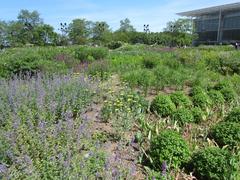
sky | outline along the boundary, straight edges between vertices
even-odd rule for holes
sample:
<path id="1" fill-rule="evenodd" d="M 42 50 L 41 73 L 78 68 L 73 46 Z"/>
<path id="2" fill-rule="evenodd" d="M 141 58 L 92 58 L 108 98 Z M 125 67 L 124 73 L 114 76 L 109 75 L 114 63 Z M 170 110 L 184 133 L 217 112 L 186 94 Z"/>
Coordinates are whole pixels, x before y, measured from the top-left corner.
<path id="1" fill-rule="evenodd" d="M 201 0 L 197 1 L 191 0 L 0 0 L 0 20 L 16 20 L 18 14 L 21 9 L 26 9 L 31 11 L 36 10 L 40 13 L 40 17 L 44 20 L 44 22 L 53 26 L 56 31 L 59 27 L 60 22 L 70 23 L 72 19 L 83 18 L 93 21 L 106 21 L 110 26 L 114 30 L 118 29 L 120 24 L 120 20 L 127 18 L 129 18 L 133 26 L 139 31 L 143 31 L 143 24 L 150 24 L 150 31 L 155 32 L 162 31 L 167 22 L 181 18 L 175 13 L 213 6 L 238 2 L 235 0 Z"/>

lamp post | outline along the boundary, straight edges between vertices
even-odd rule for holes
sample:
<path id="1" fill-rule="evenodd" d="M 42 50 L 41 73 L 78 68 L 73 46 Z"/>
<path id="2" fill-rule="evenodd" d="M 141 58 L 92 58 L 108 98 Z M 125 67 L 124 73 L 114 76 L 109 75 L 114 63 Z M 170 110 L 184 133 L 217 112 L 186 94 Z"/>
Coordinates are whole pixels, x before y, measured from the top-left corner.
<path id="1" fill-rule="evenodd" d="M 143 28 L 144 26 L 144 32 L 146 33 L 150 33 L 149 24 L 144 24 Z"/>
<path id="2" fill-rule="evenodd" d="M 171 41 L 170 48 L 174 47 L 173 46 L 173 41 L 174 33 L 176 30 L 175 31 L 176 27 L 175 25 L 171 25 L 170 28 L 171 37 Z"/>

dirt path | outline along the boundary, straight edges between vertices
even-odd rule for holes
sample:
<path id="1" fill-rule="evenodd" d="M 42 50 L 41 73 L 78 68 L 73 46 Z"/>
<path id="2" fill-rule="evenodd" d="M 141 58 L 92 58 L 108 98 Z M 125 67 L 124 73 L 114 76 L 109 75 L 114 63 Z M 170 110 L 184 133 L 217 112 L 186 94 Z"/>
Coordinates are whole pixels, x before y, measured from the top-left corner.
<path id="1" fill-rule="evenodd" d="M 146 179 L 142 167 L 138 163 L 138 159 L 140 151 L 138 145 L 132 141 L 134 138 L 134 132 L 129 132 L 125 135 L 129 142 L 123 144 L 123 143 L 112 138 L 113 134 L 115 133 L 111 123 L 106 123 L 101 120 L 101 110 L 103 106 L 103 99 L 100 98 L 97 102 L 92 103 L 82 116 L 87 119 L 91 122 L 91 135 L 97 134 L 101 134 L 109 136 L 106 141 L 102 142 L 102 148 L 106 153 L 108 157 L 108 167 L 112 174 L 117 173 L 123 174 L 124 173 L 128 173 L 131 179 Z M 119 85 L 117 77 L 113 77 L 106 85 L 107 86 L 117 89 Z"/>

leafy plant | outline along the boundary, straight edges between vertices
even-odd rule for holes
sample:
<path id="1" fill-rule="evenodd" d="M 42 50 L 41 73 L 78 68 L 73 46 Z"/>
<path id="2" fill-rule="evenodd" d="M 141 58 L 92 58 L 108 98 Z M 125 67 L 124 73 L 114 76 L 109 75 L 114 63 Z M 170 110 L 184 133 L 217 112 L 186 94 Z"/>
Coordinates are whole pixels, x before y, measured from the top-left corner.
<path id="1" fill-rule="evenodd" d="M 223 93 L 224 98 L 227 103 L 231 103 L 235 101 L 237 96 L 236 92 L 231 88 L 223 88 L 221 91 L 222 95 Z"/>
<path id="2" fill-rule="evenodd" d="M 228 146 L 229 149 L 234 149 L 232 148 L 240 146 L 240 123 L 232 122 L 221 122 L 211 129 L 210 132 L 209 136 L 215 140 L 220 147 L 227 146 Z"/>
<path id="3" fill-rule="evenodd" d="M 197 107 L 194 107 L 191 109 L 193 117 L 195 123 L 199 123 L 203 122 L 207 118 L 204 112 L 201 108 Z"/>
<path id="4" fill-rule="evenodd" d="M 157 62 L 156 63 L 157 59 L 152 56 L 147 57 L 149 56 L 145 56 L 142 63 L 143 63 L 143 66 L 148 69 L 153 69 L 155 66 L 156 68 Z"/>
<path id="5" fill-rule="evenodd" d="M 150 148 L 149 152 L 151 157 L 153 161 L 153 165 L 157 168 L 160 168 L 163 162 L 166 162 L 169 167 L 175 167 L 173 168 L 180 167 L 184 163 L 189 160 L 190 155 L 190 151 L 188 146 L 184 139 L 176 132 L 172 130 L 164 130 L 158 135 L 152 138 L 151 142 L 150 143 Z"/>
<path id="6" fill-rule="evenodd" d="M 179 108 L 181 109 L 177 109 L 171 116 L 171 119 L 176 122 L 181 126 L 183 126 L 188 123 L 194 122 L 194 118 L 192 114 L 191 110 L 189 110 L 185 108 Z"/>
<path id="7" fill-rule="evenodd" d="M 159 95 L 152 101 L 151 106 L 151 111 L 154 112 L 158 113 L 160 116 L 165 117 L 166 117 L 172 114 L 176 108 L 175 104 L 172 102 L 170 97 L 169 96 L 160 94 L 161 95 Z"/>
<path id="8" fill-rule="evenodd" d="M 225 117 L 225 121 L 229 122 L 233 122 L 240 123 L 240 108 L 238 107 L 234 109 Z"/>
<path id="9" fill-rule="evenodd" d="M 191 163 L 194 173 L 194 174 L 198 179 L 202 180 L 209 179 L 213 180 L 226 179 L 231 179 L 231 175 L 234 173 L 235 169 L 230 163 L 232 158 L 231 153 L 226 150 L 218 148 L 219 147 L 211 147 L 198 151 L 193 154 L 192 158 Z"/>
<path id="10" fill-rule="evenodd" d="M 188 96 L 185 95 L 184 92 L 180 91 L 176 92 L 175 92 L 170 95 L 170 97 L 172 101 L 176 106 L 177 107 L 189 107 L 193 104 L 192 103 Z"/>
<path id="11" fill-rule="evenodd" d="M 212 102 L 208 95 L 205 93 L 199 93 L 195 95 L 192 97 L 192 100 L 195 107 L 199 107 L 204 110 L 209 110 L 212 104 Z"/>
<path id="12" fill-rule="evenodd" d="M 210 90 L 208 93 L 208 94 L 211 99 L 211 101 L 212 101 L 214 106 L 219 106 L 223 105 L 225 101 L 224 98 L 224 97 L 220 91 L 214 90 Z"/>
<path id="13" fill-rule="evenodd" d="M 113 41 L 107 44 L 107 46 L 108 48 L 113 50 L 116 49 L 120 48 L 122 46 L 122 42 L 118 41 Z"/>
<path id="14" fill-rule="evenodd" d="M 190 94 L 190 96 L 194 96 L 200 94 L 204 94 L 207 92 L 200 86 L 195 86 L 193 87 L 192 88 Z"/>

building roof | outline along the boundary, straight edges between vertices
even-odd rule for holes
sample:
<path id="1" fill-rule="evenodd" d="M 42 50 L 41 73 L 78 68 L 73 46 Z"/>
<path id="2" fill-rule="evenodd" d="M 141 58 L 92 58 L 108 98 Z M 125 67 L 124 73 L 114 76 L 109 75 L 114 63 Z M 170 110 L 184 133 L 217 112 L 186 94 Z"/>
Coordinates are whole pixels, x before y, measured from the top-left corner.
<path id="1" fill-rule="evenodd" d="M 177 15 L 191 17 L 196 17 L 209 14 L 215 13 L 221 11 L 219 10 L 224 11 L 237 10 L 239 9 L 240 11 L 240 2 L 236 3 L 228 4 L 225 5 L 217 6 L 206 8 L 190 11 L 185 12 L 177 13 Z"/>

